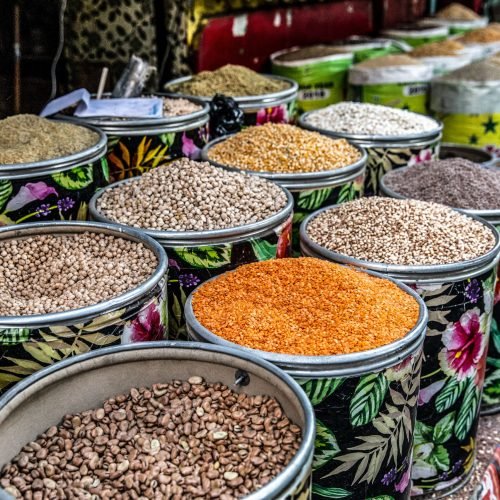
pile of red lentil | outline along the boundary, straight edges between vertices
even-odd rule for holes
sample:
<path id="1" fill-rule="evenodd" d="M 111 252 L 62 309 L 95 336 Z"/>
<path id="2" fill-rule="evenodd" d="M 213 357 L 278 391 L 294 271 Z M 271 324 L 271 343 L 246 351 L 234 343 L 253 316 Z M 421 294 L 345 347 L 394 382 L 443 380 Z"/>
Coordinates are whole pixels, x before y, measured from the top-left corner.
<path id="1" fill-rule="evenodd" d="M 416 325 L 419 314 L 419 305 L 416 299 L 398 287 L 394 282 L 315 258 L 298 258 L 273 260 L 244 265 L 201 286 L 193 295 L 193 308 L 195 316 L 202 325 L 215 334 L 233 343 L 263 351 L 296 355 L 328 355 L 343 354 L 373 349 L 393 342 L 405 336 Z"/>

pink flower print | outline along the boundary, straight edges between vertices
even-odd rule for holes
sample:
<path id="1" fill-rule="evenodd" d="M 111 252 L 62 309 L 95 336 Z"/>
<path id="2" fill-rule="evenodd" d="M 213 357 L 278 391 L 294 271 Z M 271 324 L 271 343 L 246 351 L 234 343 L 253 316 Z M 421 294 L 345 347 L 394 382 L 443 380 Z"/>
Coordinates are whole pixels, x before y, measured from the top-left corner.
<path id="1" fill-rule="evenodd" d="M 454 323 L 447 328 L 442 336 L 442 340 L 445 347 L 439 354 L 440 364 L 442 369 L 446 374 L 456 376 L 459 381 L 469 377 L 475 376 L 479 364 L 484 351 L 484 336 L 481 330 L 481 320 L 478 308 L 475 308 L 462 315 L 459 321 Z"/>
<path id="2" fill-rule="evenodd" d="M 187 136 L 185 131 L 182 136 L 182 151 L 183 155 L 189 158 L 194 160 L 199 159 L 200 155 L 200 150 L 195 144 L 193 140 Z"/>
<path id="3" fill-rule="evenodd" d="M 410 159 L 408 163 L 408 166 L 410 166 L 432 160 L 433 156 L 433 152 L 432 149 L 422 149 L 417 155 L 413 155 Z"/>
<path id="4" fill-rule="evenodd" d="M 274 123 L 288 123 L 288 115 L 286 107 L 287 106 L 282 105 L 269 108 L 262 108 L 257 112 L 256 121 L 256 125 L 261 125 L 269 122 Z"/>
<path id="5" fill-rule="evenodd" d="M 496 283 L 494 295 L 494 303 L 495 305 L 500 302 L 500 278 L 498 278 Z"/>
<path id="6" fill-rule="evenodd" d="M 410 479 L 410 468 L 409 466 L 405 472 L 404 472 L 399 481 L 395 485 L 395 490 L 398 492 L 403 493 L 406 489 L 409 483 Z"/>
<path id="7" fill-rule="evenodd" d="M 151 303 L 139 313 L 137 317 L 131 322 L 125 326 L 122 336 L 122 343 L 130 343 L 163 340 L 165 332 L 163 324 L 161 322 L 161 317 L 157 306 L 155 303 Z"/>
<path id="8" fill-rule="evenodd" d="M 52 194 L 58 196 L 57 192 L 54 188 L 49 186 L 45 182 L 28 183 L 20 188 L 16 196 L 10 200 L 5 209 L 5 212 L 12 212 L 20 209 L 30 203 L 36 200 L 43 200 Z"/>

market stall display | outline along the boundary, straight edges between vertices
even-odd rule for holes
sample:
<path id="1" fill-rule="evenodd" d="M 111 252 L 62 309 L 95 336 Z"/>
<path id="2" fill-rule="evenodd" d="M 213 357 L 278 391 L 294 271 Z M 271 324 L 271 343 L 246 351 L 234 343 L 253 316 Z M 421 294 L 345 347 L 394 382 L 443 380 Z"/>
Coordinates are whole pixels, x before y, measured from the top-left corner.
<path id="1" fill-rule="evenodd" d="M 28 222 L 59 220 L 86 220 L 88 201 L 96 191 L 109 183 L 109 175 L 106 157 L 106 138 L 104 134 L 93 127 L 68 124 L 31 115 L 16 115 L 0 121 L 0 226 Z"/>
<path id="2" fill-rule="evenodd" d="M 246 263 L 288 256 L 290 251 L 293 202 L 291 195 L 284 189 L 265 179 L 237 172 L 231 172 L 203 163 L 183 159 L 151 171 L 140 177 L 113 184 L 95 195 L 90 204 L 90 212 L 93 219 L 140 229 L 158 241 L 167 251 L 170 263 L 168 281 L 170 335 L 173 339 L 183 334 L 184 320 L 183 308 L 187 295 L 198 285 L 213 276 Z"/>
<path id="3" fill-rule="evenodd" d="M 247 356 L 256 355 L 274 363 L 296 378 L 312 402 L 316 416 L 316 437 L 312 492 L 319 497 L 334 498 L 338 495 L 366 498 L 387 495 L 399 500 L 408 497 L 410 486 L 409 456 L 414 427 L 421 360 L 421 352 L 427 316 L 423 303 L 414 292 L 404 285 L 370 274 L 316 259 L 300 258 L 278 260 L 245 265 L 205 283 L 190 296 L 186 305 L 187 330 L 192 338 L 219 345 L 237 347 Z M 400 444 L 390 451 L 391 438 Z M 217 319 L 223 309 L 226 321 Z"/>
<path id="4" fill-rule="evenodd" d="M 244 356 L 234 350 L 191 343 L 150 343 L 139 346 L 122 346 L 81 355 L 39 372 L 4 396 L 0 405 L 0 429 L 3 445 L 0 450 L 0 487 L 16 495 L 43 491 L 50 495 L 95 495 L 101 498 L 112 497 L 133 491 L 144 498 L 165 497 L 205 496 L 228 498 L 297 498 L 309 496 L 311 466 L 314 438 L 314 418 L 311 405 L 297 383 L 279 369 L 255 357 Z"/>
<path id="5" fill-rule="evenodd" d="M 396 198 L 412 198 L 441 203 L 478 216 L 494 225 L 500 230 L 500 171 L 496 169 L 487 169 L 468 160 L 457 158 L 455 159 L 443 160 L 401 169 L 384 176 L 381 182 L 381 190 L 384 195 Z M 500 289 L 498 285 L 495 291 L 493 315 L 491 323 L 485 382 L 482 401 L 482 412 L 490 414 L 500 411 L 500 348 Z"/>
<path id="6" fill-rule="evenodd" d="M 424 44 L 446 40 L 449 35 L 449 29 L 447 26 L 438 24 L 426 24 L 415 23 L 396 26 L 393 28 L 382 31 L 382 35 L 388 38 L 393 38 L 407 44 L 411 47 L 418 47 Z"/>
<path id="7" fill-rule="evenodd" d="M 7 389 L 27 376 L 49 365 L 77 354 L 115 344 L 164 339 L 167 335 L 166 286 L 167 257 L 161 246 L 143 233 L 109 225 L 84 222 L 47 222 L 0 228 L 0 391 Z"/>
<path id="8" fill-rule="evenodd" d="M 294 198 L 294 209 L 292 238 L 294 252 L 299 253 L 299 243 L 298 232 L 300 224 L 307 214 L 323 206 L 339 203 L 361 197 L 363 193 L 366 159 L 366 154 L 361 148 L 351 145 L 346 139 L 335 139 L 288 124 L 266 124 L 262 126 L 249 127 L 234 135 L 217 139 L 206 146 L 202 153 L 202 157 L 214 165 L 228 169 L 243 171 L 271 180 L 288 189 Z"/>
<path id="9" fill-rule="evenodd" d="M 390 170 L 438 157 L 441 134 L 441 124 L 434 119 L 404 110 L 397 109 L 365 103 L 344 102 L 302 115 L 299 122 L 302 127 L 338 138 L 345 138 L 350 142 L 364 148 L 368 154 L 367 170 L 365 184 L 365 195 L 377 194 L 379 181 L 383 174 Z"/>
<path id="10" fill-rule="evenodd" d="M 349 89 L 348 95 L 351 100 L 366 103 L 388 106 L 425 114 L 427 111 L 429 83 L 433 75 L 433 67 L 415 58 L 405 55 L 396 54 L 368 60 L 356 64 L 350 68 L 348 77 Z"/>
<path id="11" fill-rule="evenodd" d="M 457 2 L 453 2 L 436 12 L 434 17 L 426 19 L 420 21 L 421 24 L 437 24 L 447 27 L 452 35 L 462 34 L 475 29 L 484 27 L 488 24 L 488 20 L 486 17 L 482 17 L 473 10 Z"/>
<path id="12" fill-rule="evenodd" d="M 438 42 L 428 43 L 415 48 L 410 53 L 411 56 L 419 59 L 428 64 L 433 66 L 435 76 L 447 73 L 470 63 L 474 57 L 474 51 L 468 48 L 461 43 L 455 40 L 446 40 Z"/>
<path id="13" fill-rule="evenodd" d="M 269 122 L 278 123 L 287 123 L 295 120 L 298 86 L 295 81 L 281 76 L 271 75 L 262 75 L 242 66 L 234 65 L 227 65 L 214 71 L 205 71 L 193 76 L 182 77 L 166 83 L 165 90 L 185 97 L 194 96 L 208 103 L 217 93 L 233 98 L 243 112 L 246 125 L 257 125 Z"/>
<path id="14" fill-rule="evenodd" d="M 378 272 L 400 280 L 415 290 L 425 302 L 429 315 L 425 342 L 413 456 L 412 480 L 414 493 L 445 495 L 461 487 L 469 478 L 472 471 L 476 443 L 475 439 L 486 365 L 490 323 L 493 311 L 493 301 L 500 248 L 500 238 L 494 226 L 474 216 L 462 214 L 443 205 L 419 201 L 372 197 L 321 210 L 308 217 L 301 226 L 301 247 L 303 254 Z"/>

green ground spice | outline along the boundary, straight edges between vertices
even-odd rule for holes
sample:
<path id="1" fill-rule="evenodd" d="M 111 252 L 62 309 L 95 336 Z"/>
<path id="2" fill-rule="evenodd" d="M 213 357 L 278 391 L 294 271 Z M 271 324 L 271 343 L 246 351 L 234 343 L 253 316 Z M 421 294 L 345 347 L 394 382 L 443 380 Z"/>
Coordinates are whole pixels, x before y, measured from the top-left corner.
<path id="1" fill-rule="evenodd" d="M 168 86 L 166 90 L 177 92 L 183 94 L 204 97 L 210 97 L 218 93 L 233 97 L 242 96 L 249 96 L 273 93 L 283 90 L 289 87 L 289 83 L 279 80 L 270 78 L 260 74 L 248 68 L 237 65 L 226 65 L 214 71 L 205 71 L 201 72 L 188 81 L 176 85 Z"/>

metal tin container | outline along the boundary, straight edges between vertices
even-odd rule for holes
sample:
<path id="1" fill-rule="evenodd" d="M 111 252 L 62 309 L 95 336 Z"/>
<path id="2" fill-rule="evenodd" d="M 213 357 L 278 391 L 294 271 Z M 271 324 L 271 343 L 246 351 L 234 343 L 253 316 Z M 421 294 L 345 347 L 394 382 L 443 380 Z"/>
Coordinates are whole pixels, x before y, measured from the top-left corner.
<path id="1" fill-rule="evenodd" d="M 420 308 L 417 324 L 404 338 L 387 345 L 367 351 L 335 356 L 299 356 L 271 353 L 240 346 L 219 337 L 203 327 L 194 315 L 191 294 L 186 303 L 186 322 L 189 336 L 195 340 L 228 347 L 238 348 L 245 356 L 258 356 L 277 365 L 298 381 L 312 402 L 316 417 L 316 435 L 312 490 L 314 498 L 391 498 L 395 500 L 408 499 L 410 492 L 410 460 L 422 360 L 422 349 L 427 321 L 427 312 L 422 300 L 412 289 L 395 281 L 400 288 L 418 301 Z M 376 273 L 368 273 L 380 277 Z"/>
<path id="2" fill-rule="evenodd" d="M 108 137 L 108 152 L 107 157 L 112 181 L 122 180 L 140 175 L 164 163 L 180 157 L 186 157 L 199 160 L 200 150 L 209 140 L 209 108 L 208 104 L 199 99 L 189 97 L 189 100 L 201 106 L 200 110 L 189 114 L 159 118 L 120 119 L 105 117 L 80 118 L 76 117 L 65 117 L 65 119 L 79 124 L 86 123 L 93 125 L 103 131 Z M 179 96 L 165 94 L 157 94 L 162 97 L 174 98 Z"/>
<path id="3" fill-rule="evenodd" d="M 98 134 L 98 142 L 92 147 L 71 155 L 37 162 L 13 164 L 0 164 L 0 226 L 39 221 L 76 220 L 86 220 L 88 202 L 96 191 L 109 183 L 109 176 L 106 156 L 106 136 L 99 130 L 90 126 L 84 126 Z"/>
<path id="4" fill-rule="evenodd" d="M 474 216 L 474 218 L 488 226 L 495 235 L 495 246 L 490 252 L 476 259 L 464 262 L 440 265 L 418 266 L 389 265 L 360 260 L 327 250 L 312 241 L 306 233 L 309 222 L 328 207 L 310 215 L 301 226 L 301 250 L 304 255 L 317 257 L 339 263 L 376 271 L 401 281 L 412 287 L 423 298 L 429 314 L 426 338 L 424 344 L 424 357 L 417 415 L 412 474 L 414 494 L 444 497 L 461 488 L 469 479 L 473 469 L 476 447 L 475 442 L 486 363 L 490 321 L 492 317 L 494 289 L 500 250 L 500 238 L 492 225 Z"/>
<path id="5" fill-rule="evenodd" d="M 439 159 L 460 158 L 464 158 L 470 161 L 481 164 L 483 166 L 492 166 L 495 164 L 495 160 L 492 154 L 482 149 L 476 147 L 458 144 L 446 143 L 442 143 L 440 148 Z M 381 185 L 381 189 L 383 193 L 383 189 Z"/>
<path id="6" fill-rule="evenodd" d="M 292 249 L 299 254 L 299 228 L 302 221 L 308 214 L 322 207 L 357 199 L 363 196 L 367 156 L 366 150 L 354 144 L 362 156 L 357 162 L 335 170 L 300 173 L 277 173 L 248 170 L 221 164 L 209 157 L 210 149 L 218 143 L 227 140 L 227 136 L 210 141 L 202 150 L 202 159 L 209 162 L 213 165 L 227 170 L 247 173 L 271 180 L 290 191 L 293 197 L 294 205 L 293 212 Z"/>
<path id="7" fill-rule="evenodd" d="M 497 282 L 494 293 L 493 304 L 493 313 L 491 321 L 490 336 L 487 352 L 486 369 L 486 373 L 483 390 L 481 409 L 481 414 L 494 414 L 500 412 L 500 269 L 499 267 Z M 479 217 L 487 221 L 494 226 L 500 233 L 500 210 L 481 210 L 463 209 L 462 212 Z M 388 188 L 382 177 L 381 184 L 381 191 L 383 195 L 393 198 L 400 199 L 405 199 L 406 197 Z M 480 153 L 488 154 L 481 150 L 476 150 Z"/>
<path id="8" fill-rule="evenodd" d="M 279 123 L 286 123 L 293 122 L 296 117 L 296 103 L 298 92 L 298 84 L 291 79 L 275 75 L 263 75 L 269 78 L 287 82 L 290 87 L 277 92 L 254 96 L 241 96 L 233 97 L 238 106 L 244 113 L 244 123 L 246 126 L 263 124 L 268 122 Z M 191 80 L 193 76 L 187 76 L 171 80 L 163 87 L 167 90 L 172 86 Z M 213 96 L 196 97 L 209 104 Z M 171 94 L 188 98 L 193 98 L 191 96 L 180 94 Z"/>
<path id="9" fill-rule="evenodd" d="M 4 395 L 0 402 L 0 433 L 2 440 L 0 451 L 0 468 L 11 460 L 24 444 L 33 440 L 47 428 L 58 424 L 64 414 L 80 412 L 101 405 L 105 399 L 113 395 L 126 393 L 133 387 L 146 387 L 161 382 L 188 378 L 194 375 L 200 376 L 209 382 L 221 382 L 238 392 L 248 394 L 266 394 L 274 397 L 279 401 L 288 417 L 302 428 L 302 442 L 298 451 L 284 470 L 262 488 L 244 498 L 251 500 L 267 498 L 294 500 L 310 498 L 310 479 L 314 440 L 314 414 L 310 403 L 304 393 L 292 378 L 272 365 L 254 356 L 247 356 L 237 350 L 187 342 L 153 342 L 140 345 L 114 347 L 84 354 L 59 363 L 28 378 Z"/>
<path id="10" fill-rule="evenodd" d="M 365 186 L 365 195 L 379 194 L 379 181 L 386 172 L 400 167 L 438 158 L 442 131 L 442 124 L 436 120 L 436 129 L 428 132 L 397 137 L 357 135 L 316 128 L 306 121 L 310 113 L 305 113 L 299 119 L 299 125 L 306 129 L 315 131 L 336 138 L 343 138 L 354 144 L 366 149 L 368 156 Z"/>
<path id="11" fill-rule="evenodd" d="M 293 209 L 293 200 L 291 194 L 284 190 L 287 197 L 287 204 L 280 212 L 262 221 L 238 227 L 218 230 L 177 232 L 171 231 L 141 230 L 159 243 L 167 251 L 169 258 L 168 289 L 169 319 L 169 337 L 174 339 L 184 337 L 184 305 L 186 298 L 195 287 L 212 277 L 247 263 L 289 256 L 291 249 L 291 236 Z M 97 199 L 107 190 L 126 182 L 133 182 L 133 178 L 113 184 L 96 194 L 90 202 L 89 211 L 93 219 L 126 228 L 127 226 L 119 224 L 105 217 L 97 208 Z"/>
<path id="12" fill-rule="evenodd" d="M 55 222 L 50 223 L 27 224 L 20 227 L 9 227 L 0 229 L 0 241 L 24 238 L 45 234 L 52 235 L 72 234 L 89 232 L 106 234 L 142 243 L 154 252 L 158 260 L 158 265 L 152 276 L 140 285 L 116 297 L 94 305 L 68 311 L 46 314 L 23 316 L 0 316 L 0 392 L 46 366 L 77 354 L 101 348 L 108 345 L 162 339 L 166 336 L 167 320 L 166 286 L 167 258 L 162 247 L 147 235 L 135 230 L 110 225 L 84 222 Z"/>

